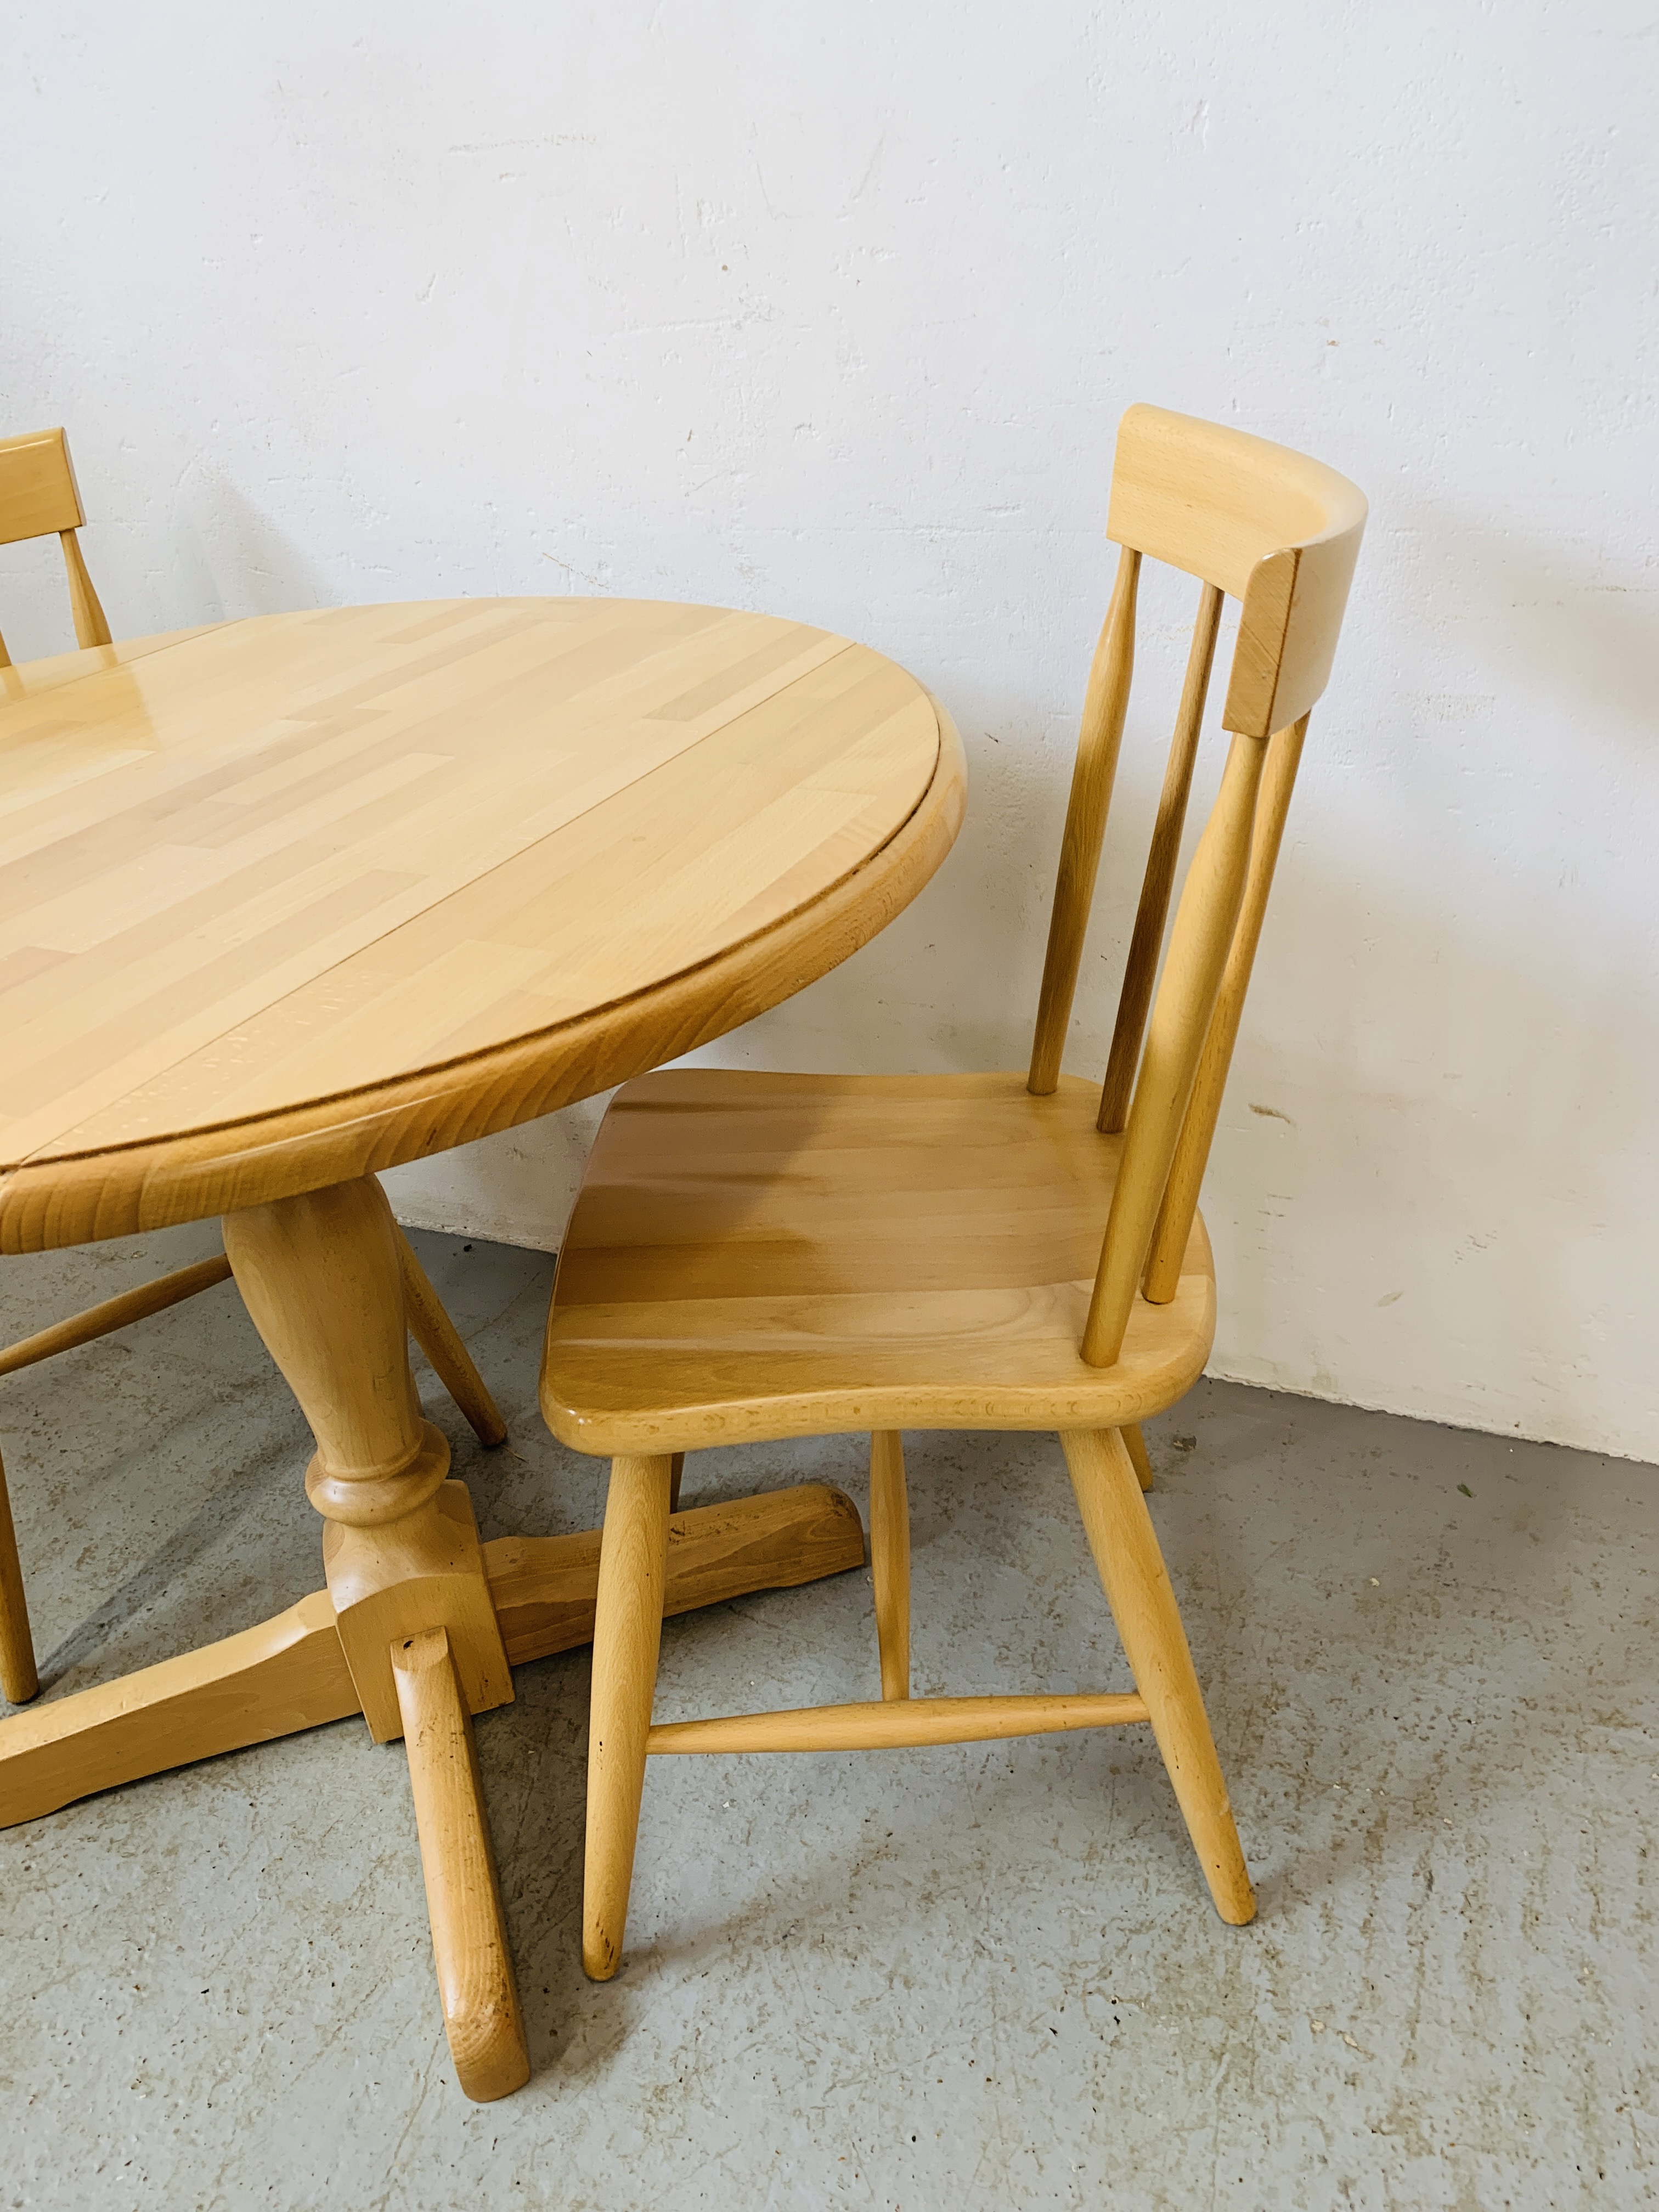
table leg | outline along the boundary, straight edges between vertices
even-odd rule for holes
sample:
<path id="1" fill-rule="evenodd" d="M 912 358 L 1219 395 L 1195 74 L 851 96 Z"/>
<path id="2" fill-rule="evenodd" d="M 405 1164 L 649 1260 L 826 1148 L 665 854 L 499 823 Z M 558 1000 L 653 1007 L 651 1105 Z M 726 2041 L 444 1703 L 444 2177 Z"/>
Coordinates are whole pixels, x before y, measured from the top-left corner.
<path id="1" fill-rule="evenodd" d="M 325 1520 L 324 1564 L 337 1631 L 357 1700 L 377 1741 L 405 1735 L 407 1712 L 419 1718 L 408 1742 L 446 2023 L 464 2090 L 483 2098 L 520 2085 L 527 2070 L 472 1747 L 471 1715 L 512 1700 L 513 1682 L 465 1485 L 447 1480 L 448 1443 L 422 1415 L 408 1360 L 404 1276 L 400 1240 L 379 1182 L 369 1176 L 226 1216 L 225 1247 L 250 1315 L 310 1421 L 318 1448 L 306 1475 L 307 1495 Z M 442 1648 L 431 1664 L 412 1668 L 436 1635 Z M 479 1990 L 495 1990 L 499 2000 L 480 2007 Z"/>
<path id="2" fill-rule="evenodd" d="M 484 1807 L 473 1734 L 445 1630 L 424 1631 L 393 1648 L 393 1674 L 404 1721 L 434 1956 L 448 2041 L 461 2087 L 475 2101 L 491 2101 L 522 2086 L 529 2075 L 529 2061 Z"/>

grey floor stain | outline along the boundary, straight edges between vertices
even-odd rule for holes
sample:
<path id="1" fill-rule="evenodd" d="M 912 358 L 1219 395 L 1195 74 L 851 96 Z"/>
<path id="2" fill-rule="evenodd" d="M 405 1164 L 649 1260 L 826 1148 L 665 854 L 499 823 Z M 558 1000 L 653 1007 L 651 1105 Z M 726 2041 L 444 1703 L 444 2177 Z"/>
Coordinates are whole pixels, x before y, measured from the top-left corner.
<path id="1" fill-rule="evenodd" d="M 1262 1907 L 1245 1931 L 1214 1917 L 1146 1729 L 892 1754 L 659 1761 L 649 1771 L 625 1969 L 605 1989 L 583 1979 L 577 1954 L 587 1661 L 580 1652 L 520 1671 L 518 1700 L 477 1732 L 537 2071 L 515 2099 L 475 2108 L 453 2087 L 435 2002 L 405 1766 L 350 1722 L 117 1792 L 0 1837 L 0 2206 L 475 2208 L 863 2207 L 971 2212 L 1008 2207 L 1626 2207 L 1656 2202 L 1655 1950 L 1650 1844 L 1659 1790 L 1654 1468 L 1209 1382 L 1151 1430 L 1156 1520 L 1188 1621 Z M 0 1431 L 51 1697 L 229 1632 L 319 1586 L 318 1524 L 302 1495 L 306 1429 L 228 1285 L 115 1340 L 0 1382 Z M 1127 1686 L 1052 1438 L 930 1434 L 910 1438 L 919 1692 Z M 535 1413 L 534 1381 L 550 1264 L 537 1255 L 416 1237 L 513 1426 L 509 1445 L 486 1455 L 422 1370 L 487 1534 L 589 1526 L 600 1512 L 604 1469 L 555 1445 Z M 857 1574 L 668 1623 L 658 1706 L 663 1717 L 877 1693 L 868 1577 Z M 203 1227 L 0 1267 L 0 1331 L 9 1337 L 213 1247 Z M 860 1443 L 843 1438 L 691 1458 L 686 1502 L 820 1476 L 865 1497 Z"/>

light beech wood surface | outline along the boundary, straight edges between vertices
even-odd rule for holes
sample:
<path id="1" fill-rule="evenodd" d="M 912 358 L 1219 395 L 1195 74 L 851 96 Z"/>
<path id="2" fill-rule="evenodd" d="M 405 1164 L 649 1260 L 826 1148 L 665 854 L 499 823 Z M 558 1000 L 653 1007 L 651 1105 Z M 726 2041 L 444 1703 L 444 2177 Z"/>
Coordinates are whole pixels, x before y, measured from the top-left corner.
<path id="1" fill-rule="evenodd" d="M 1267 746 L 1241 908 L 1163 1198 L 1145 1278 L 1145 1296 L 1152 1302 L 1164 1303 L 1178 1291 L 1182 1264 L 1218 1115 L 1273 881 L 1307 727 L 1307 715 L 1276 733 Z"/>
<path id="2" fill-rule="evenodd" d="M 1194 1223 L 1176 1299 L 1157 1308 L 1136 1300 L 1118 1362 L 1099 1369 L 1082 1358 L 1081 1340 L 1124 1141 L 1097 1132 L 1097 1090 L 1076 1076 L 1034 1097 L 1021 1073 L 892 1078 L 668 1069 L 625 1087 L 603 1121 L 560 1254 L 543 1366 L 542 1410 L 560 1440 L 586 1452 L 638 1452 L 866 1428 L 1120 1425 L 1171 1403 L 1201 1372 L 1215 1328 L 1212 1264 L 1201 1221 Z"/>
<path id="3" fill-rule="evenodd" d="M 0 1723 L 0 1828 L 38 1818 L 81 1798 L 150 1775 L 362 1712 L 326 1589 L 246 1631 L 117 1680 L 39 1705 Z M 664 1603 L 665 1616 L 722 1602 L 757 1589 L 790 1586 L 862 1565 L 866 1551 L 857 1509 L 842 1492 L 817 1484 L 760 1494 L 678 1514 L 670 1522 Z M 560 1537 L 503 1537 L 482 1546 L 483 1566 L 509 1662 L 515 1667 L 588 1643 L 592 1636 L 601 1535 L 596 1528 Z"/>
<path id="4" fill-rule="evenodd" d="M 101 1338 L 230 1279 L 231 1262 L 222 1255 L 191 1265 L 138 1286 L 0 1349 L 0 1376 Z M 483 1443 L 491 1447 L 505 1441 L 507 1428 L 489 1392 L 408 1241 L 396 1226 L 409 1328 Z M 15 1535 L 0 1474 L 0 1687 L 12 1704 L 25 1703 L 36 1693 L 39 1680 Z"/>
<path id="5" fill-rule="evenodd" d="M 0 1249 L 38 1249 L 276 1198 L 506 1127 L 675 1052 L 787 995 L 874 932 L 938 865 L 961 817 L 960 751 L 922 688 L 880 655 L 810 626 L 713 609 L 624 601 L 527 600 L 337 610 L 228 624 L 0 704 L 0 1019 L 10 1047 L 0 1084 Z"/>
<path id="6" fill-rule="evenodd" d="M 1254 1895 L 1181 1616 L 1131 1456 L 1118 1433 L 1109 1431 L 1072 1431 L 1060 1437 L 1085 1532 L 1117 1629 L 1218 1911 L 1231 1924 L 1245 1924 L 1255 1913 Z"/>
<path id="7" fill-rule="evenodd" d="M 407 1750 L 437 1975 L 447 2039 L 461 2087 L 474 2101 L 492 2101 L 522 2086 L 531 2073 L 523 2022 L 508 1945 L 471 1724 L 445 1629 L 438 1626 L 398 1640 L 392 1649 L 392 1663 Z"/>
<path id="8" fill-rule="evenodd" d="M 651 1754 L 874 1750 L 997 1740 L 1145 1722 L 1149 1717 L 1147 1705 L 1137 1692 L 1064 1695 L 900 1698 L 656 1724 L 650 1729 L 647 1748 Z"/>
<path id="9" fill-rule="evenodd" d="M 194 1263 L 124 1292 L 0 1349 L 0 1376 L 9 1374 L 145 1319 L 231 1279 L 230 1262 L 222 1255 Z"/>
<path id="10" fill-rule="evenodd" d="M 1092 664 L 1084 707 L 1057 876 L 1030 1060 L 1030 1086 L 1034 1094 L 1049 1094 L 1058 1080 L 1095 886 L 1133 678 L 1140 554 L 1127 545 L 1121 555 L 1114 590 Z"/>
<path id="11" fill-rule="evenodd" d="M 869 1536 L 883 1699 L 907 1700 L 910 1693 L 910 1526 L 902 1435 L 896 1431 L 878 1430 L 871 1437 Z"/>
<path id="12" fill-rule="evenodd" d="M 0 705 L 40 698 L 47 692 L 90 676 L 118 669 L 158 651 L 204 635 L 219 625 L 198 625 L 135 639 L 118 641 L 106 646 L 69 651 L 15 665 L 0 665 Z"/>
<path id="13" fill-rule="evenodd" d="M 482 1544 L 441 1432 L 422 1418 L 407 1357 L 411 1329 L 486 1441 L 501 1425 L 477 1372 L 392 1218 L 374 1170 L 517 1123 L 713 1037 L 799 988 L 872 937 L 923 884 L 947 852 L 963 814 L 962 750 L 948 716 L 893 663 L 807 625 L 715 610 L 621 602 L 465 602 L 268 618 L 8 673 L 0 709 L 0 1021 L 15 1048 L 0 1072 L 0 1250 L 34 1249 L 219 1212 L 238 1287 L 314 1431 L 307 1492 L 325 1521 L 325 1590 L 240 1637 L 0 1723 L 0 1820 L 22 1820 L 137 1776 L 360 1711 L 377 1740 L 407 1735 L 440 1988 L 459 2081 L 475 2099 L 506 2094 L 525 2071 L 470 1717 L 512 1698 L 511 1665 L 588 1635 L 597 1613 L 637 1617 L 597 1669 L 616 1820 L 609 1957 L 618 1957 L 662 1612 L 841 1571 L 864 1558 L 858 1515 L 838 1493 L 795 1492 L 674 1516 L 683 1446 L 613 1486 L 612 1535 Z"/>
<path id="14" fill-rule="evenodd" d="M 55 533 L 59 538 L 65 568 L 71 615 L 77 641 L 82 648 L 110 646 L 111 634 L 80 548 L 76 532 L 86 521 L 64 430 L 56 428 L 0 441 L 0 545 Z M 12 665 L 3 640 L 0 636 L 0 671 Z"/>
<path id="15" fill-rule="evenodd" d="M 11 1705 L 24 1705 L 38 1694 L 40 1681 L 3 1463 L 0 1462 L 0 1692 Z"/>
<path id="16" fill-rule="evenodd" d="M 1207 583 L 1202 588 L 1184 684 L 1127 962 L 1103 1091 L 1098 1127 L 1106 1133 L 1118 1133 L 1125 1127 L 1165 929 L 1224 594 Z"/>
<path id="17" fill-rule="evenodd" d="M 612 1461 L 597 1589 L 588 1758 L 588 1804 L 582 1926 L 584 1969 L 593 1979 L 610 1979 L 621 1960 L 663 1619 L 672 1474 L 670 1455 L 620 1456 Z"/>
<path id="18" fill-rule="evenodd" d="M 0 710 L 35 702 L 76 682 L 117 671 L 155 652 L 204 635 L 200 629 L 114 645 L 75 532 L 85 519 L 65 436 L 60 429 L 0 441 L 0 544 L 53 532 L 60 534 L 78 652 L 14 667 L 0 640 Z M 229 1261 L 220 1258 L 186 1267 L 43 1329 L 0 1351 L 1 1376 L 105 1335 L 212 1287 L 230 1275 Z M 414 1328 L 434 1364 L 486 1443 L 501 1442 L 506 1431 L 469 1357 L 405 1243 L 404 1255 Z M 14 1703 L 33 1697 L 38 1684 L 19 1560 L 9 1517 L 0 1513 L 0 1680 Z M 51 709 L 43 722 L 39 710 L 27 718 L 34 750 L 23 769 L 24 787 L 37 792 L 52 787 Z M 7 966 L 0 957 L 0 997 L 3 997 Z"/>
<path id="19" fill-rule="evenodd" d="M 689 1446 L 866 1429 L 872 1433 L 871 1517 L 881 1702 L 649 1726 L 656 1657 L 652 1574 L 637 1526 L 602 1567 L 593 1669 L 607 1729 L 626 1747 L 625 1772 L 590 1753 L 585 1960 L 591 1973 L 613 1974 L 620 1957 L 646 1753 L 875 1748 L 1149 1721 L 1218 1912 L 1246 1923 L 1255 1905 L 1194 1664 L 1145 1500 L 1152 1474 L 1138 1423 L 1175 1402 L 1202 1370 L 1216 1320 L 1211 1255 L 1196 1204 L 1310 708 L 1328 678 L 1366 511 L 1358 490 L 1315 460 L 1222 426 L 1139 406 L 1120 425 L 1108 533 L 1123 550 L 1085 701 L 1028 1074 L 874 1078 L 672 1070 L 624 1085 L 606 1112 L 561 1250 L 546 1334 L 540 1401 L 555 1433 L 574 1448 L 613 1454 L 613 1499 Z M 911 1699 L 908 1694 L 909 1556 L 902 1430 L 907 1425 L 1060 1431 L 1086 1535 L 1136 1683 L 1135 1694 Z M 1062 1068 L 1133 669 L 1137 590 L 1146 558 L 1173 562 L 1203 585 L 1103 1096 Z M 1224 597 L 1243 602 L 1221 722 L 1231 737 L 1217 797 L 1187 869 L 1163 950 Z"/>

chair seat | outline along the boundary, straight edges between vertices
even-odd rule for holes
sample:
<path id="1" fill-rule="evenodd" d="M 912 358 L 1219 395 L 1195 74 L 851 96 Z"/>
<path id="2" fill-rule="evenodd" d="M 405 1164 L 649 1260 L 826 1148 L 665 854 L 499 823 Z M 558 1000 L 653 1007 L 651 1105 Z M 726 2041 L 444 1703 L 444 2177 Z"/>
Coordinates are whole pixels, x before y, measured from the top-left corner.
<path id="1" fill-rule="evenodd" d="M 1097 1089 L 1066 1077 L 1052 1097 L 1032 1097 L 1019 1073 L 856 1078 L 685 1069 L 650 1075 L 621 1090 L 603 1121 L 561 1250 L 544 1351 L 540 1403 L 553 1431 L 569 1447 L 599 1455 L 658 1454 L 732 1441 L 911 1426 L 1024 1430 L 1119 1427 L 1170 1405 L 1197 1379 L 1212 1346 L 1215 1314 L 1212 1262 L 1202 1220 L 1195 1220 L 1175 1300 L 1162 1306 L 1137 1298 L 1119 1362 L 1091 1368 L 1079 1351 L 1123 1139 L 1097 1132 Z"/>

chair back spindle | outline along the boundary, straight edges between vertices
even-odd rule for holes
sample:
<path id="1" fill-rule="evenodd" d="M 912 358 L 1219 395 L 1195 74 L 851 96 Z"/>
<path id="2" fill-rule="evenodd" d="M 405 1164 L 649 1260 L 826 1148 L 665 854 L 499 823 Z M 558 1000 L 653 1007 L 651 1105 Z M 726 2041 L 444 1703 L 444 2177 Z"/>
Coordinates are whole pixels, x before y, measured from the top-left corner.
<path id="1" fill-rule="evenodd" d="M 1027 1087 L 1035 1095 L 1051 1095 L 1057 1087 L 1121 739 L 1133 668 L 1135 623 L 1140 553 L 1127 545 L 1121 550 L 1114 590 L 1090 673 L 1059 866 Z"/>
<path id="2" fill-rule="evenodd" d="M 1309 719 L 1305 714 L 1268 741 L 1257 805 L 1248 878 L 1226 967 L 1169 1176 L 1147 1265 L 1143 1293 L 1150 1304 L 1168 1304 L 1174 1298 L 1217 1121 L 1273 877 Z"/>
<path id="3" fill-rule="evenodd" d="M 65 565 L 71 611 L 77 642 L 82 648 L 111 644 L 111 634 L 75 534 L 86 522 L 64 433 L 61 428 L 0 441 L 0 545 L 55 533 L 58 536 Z M 3 639 L 0 635 L 0 668 L 12 665 Z"/>
<path id="4" fill-rule="evenodd" d="M 1224 597 L 1219 587 L 1206 583 L 1202 587 L 1182 693 L 1121 989 L 1097 1125 L 1104 1132 L 1116 1133 L 1125 1127 L 1168 914 Z"/>
<path id="5" fill-rule="evenodd" d="M 1188 869 L 1152 1014 L 1083 1341 L 1083 1357 L 1093 1365 L 1109 1366 L 1118 1357 L 1182 1127 L 1243 901 L 1265 747 L 1262 740 L 1235 733 L 1218 798 Z"/>
<path id="6" fill-rule="evenodd" d="M 1367 511 L 1358 488 L 1317 461 L 1237 431 L 1150 407 L 1133 407 L 1120 426 L 1107 534 L 1122 548 L 1114 597 L 1091 673 L 1066 823 L 1028 1084 L 1034 1094 L 1056 1089 L 1133 674 L 1134 602 L 1141 559 L 1158 558 L 1200 579 L 1203 588 L 1117 1015 L 1099 1116 L 1101 1129 L 1125 1136 L 1081 1348 L 1085 1361 L 1105 1368 L 1118 1360 L 1137 1298 L 1165 1304 L 1175 1295 L 1259 939 L 1310 712 L 1326 684 Z M 1157 975 L 1224 596 L 1241 600 L 1239 625 L 1221 720 L 1232 738 L 1219 789 L 1182 886 L 1161 978 Z"/>

